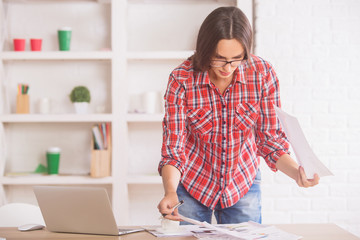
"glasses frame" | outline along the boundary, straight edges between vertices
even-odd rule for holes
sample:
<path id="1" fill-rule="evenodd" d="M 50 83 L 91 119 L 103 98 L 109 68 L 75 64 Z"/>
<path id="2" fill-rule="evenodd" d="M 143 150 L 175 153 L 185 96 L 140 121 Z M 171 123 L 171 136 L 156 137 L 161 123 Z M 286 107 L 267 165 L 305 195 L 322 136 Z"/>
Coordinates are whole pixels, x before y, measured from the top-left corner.
<path id="1" fill-rule="evenodd" d="M 231 67 L 237 67 L 241 65 L 242 63 L 246 61 L 246 59 L 242 58 L 244 59 L 239 60 L 225 61 L 227 60 L 211 60 L 210 62 L 210 66 L 213 67 L 217 68 L 224 67 L 228 64 L 230 64 Z M 222 62 L 224 64 L 220 66 L 219 66 L 212 64 L 214 61 L 218 62 Z M 234 62 L 239 62 L 239 64 L 233 65 Z"/>

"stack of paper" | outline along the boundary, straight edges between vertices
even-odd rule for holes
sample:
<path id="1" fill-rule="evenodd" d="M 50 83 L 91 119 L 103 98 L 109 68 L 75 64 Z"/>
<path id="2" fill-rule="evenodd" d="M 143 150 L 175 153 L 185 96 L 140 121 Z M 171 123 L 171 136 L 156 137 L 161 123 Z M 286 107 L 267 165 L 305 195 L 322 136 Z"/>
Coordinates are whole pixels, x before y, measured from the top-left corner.
<path id="1" fill-rule="evenodd" d="M 212 225 L 206 222 L 202 222 L 179 215 L 181 219 L 190 223 L 212 230 L 212 232 L 206 232 L 202 231 L 194 234 L 197 238 L 204 240 L 210 239 L 213 240 L 233 240 L 237 239 L 244 240 L 264 239 L 273 240 L 296 240 L 301 239 L 301 236 L 291 234 L 279 229 L 274 226 L 268 225 L 264 225 L 251 221 L 243 223 L 237 224 L 216 225 Z"/>
<path id="2" fill-rule="evenodd" d="M 162 231 L 160 227 L 144 227 L 147 231 L 157 237 L 176 236 L 194 236 L 199 239 L 206 240 L 252 240 L 256 239 L 279 240 L 296 240 L 301 239 L 301 236 L 291 234 L 279 229 L 274 226 L 266 225 L 259 224 L 251 221 L 237 224 L 228 224 L 212 225 L 206 222 L 202 222 L 189 218 L 180 215 L 181 219 L 195 225 L 181 225 L 176 231 L 170 232 Z"/>

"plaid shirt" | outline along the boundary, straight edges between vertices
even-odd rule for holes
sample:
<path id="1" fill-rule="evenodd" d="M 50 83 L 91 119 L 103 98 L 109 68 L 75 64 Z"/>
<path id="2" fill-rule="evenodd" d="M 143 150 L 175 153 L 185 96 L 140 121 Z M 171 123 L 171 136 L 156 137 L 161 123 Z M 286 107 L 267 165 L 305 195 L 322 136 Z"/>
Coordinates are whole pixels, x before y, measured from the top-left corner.
<path id="1" fill-rule="evenodd" d="M 163 166 L 169 164 L 175 166 L 181 173 L 181 182 L 190 194 L 204 205 L 213 209 L 219 200 L 222 208 L 230 207 L 246 194 L 252 185 L 259 166 L 260 157 L 263 157 L 268 165 L 273 171 L 277 170 L 275 165 L 278 158 L 283 154 L 288 152 L 289 144 L 277 118 L 273 105 L 280 106 L 279 85 L 276 75 L 270 64 L 257 56 L 252 55 L 246 64 L 239 66 L 234 73 L 234 79 L 222 95 L 215 85 L 210 81 L 208 72 L 195 72 L 190 59 L 184 62 L 171 73 L 165 95 L 165 114 L 163 122 L 163 134 L 162 157 L 158 167 L 160 173 Z"/>

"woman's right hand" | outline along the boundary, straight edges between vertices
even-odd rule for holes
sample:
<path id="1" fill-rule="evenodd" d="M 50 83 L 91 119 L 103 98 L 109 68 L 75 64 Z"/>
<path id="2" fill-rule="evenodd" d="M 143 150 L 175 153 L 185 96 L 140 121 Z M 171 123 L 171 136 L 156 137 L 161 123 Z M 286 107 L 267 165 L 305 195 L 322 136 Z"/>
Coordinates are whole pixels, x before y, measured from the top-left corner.
<path id="1" fill-rule="evenodd" d="M 181 220 L 178 214 L 178 209 L 173 209 L 173 208 L 179 201 L 176 192 L 172 192 L 165 195 L 158 205 L 159 212 L 161 213 L 164 218 L 171 220 L 179 221 Z M 164 215 L 165 213 L 165 217 Z"/>

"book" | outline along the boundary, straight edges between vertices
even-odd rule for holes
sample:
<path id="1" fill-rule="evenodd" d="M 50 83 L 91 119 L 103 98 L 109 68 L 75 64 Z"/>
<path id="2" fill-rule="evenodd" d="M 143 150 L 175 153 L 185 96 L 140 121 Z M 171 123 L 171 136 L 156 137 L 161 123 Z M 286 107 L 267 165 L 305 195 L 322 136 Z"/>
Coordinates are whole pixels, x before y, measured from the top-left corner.
<path id="1" fill-rule="evenodd" d="M 101 150 L 105 149 L 104 148 L 104 145 L 102 137 L 98 126 L 96 125 L 92 127 L 93 136 L 94 140 L 94 149 Z"/>
<path id="2" fill-rule="evenodd" d="M 94 146 L 92 147 L 96 150 L 105 150 L 109 149 L 110 145 L 110 140 L 111 142 L 110 135 L 110 123 L 108 122 L 104 123 L 101 123 L 97 124 L 92 127 L 92 131 Z"/>

